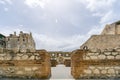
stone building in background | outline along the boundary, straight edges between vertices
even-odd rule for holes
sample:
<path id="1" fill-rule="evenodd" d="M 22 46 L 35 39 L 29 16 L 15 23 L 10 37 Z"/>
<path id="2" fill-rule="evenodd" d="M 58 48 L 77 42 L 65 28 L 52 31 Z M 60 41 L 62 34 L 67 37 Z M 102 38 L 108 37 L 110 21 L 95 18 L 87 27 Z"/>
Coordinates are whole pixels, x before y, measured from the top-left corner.
<path id="1" fill-rule="evenodd" d="M 111 24 L 107 24 L 101 34 L 102 35 L 115 35 L 120 34 L 120 21 L 118 21 L 116 22 Z"/>
<path id="2" fill-rule="evenodd" d="M 55 66 L 59 64 L 63 64 L 67 67 L 70 67 L 71 63 L 71 57 L 70 59 L 71 53 L 72 52 L 68 52 L 58 51 L 49 51 L 48 53 L 50 54 L 51 58 L 51 66 L 53 67 L 57 67 Z"/>
<path id="3" fill-rule="evenodd" d="M 5 48 L 6 47 L 5 40 L 5 36 L 1 34 L 0 35 L 0 48 Z"/>
<path id="4" fill-rule="evenodd" d="M 100 35 L 92 35 L 84 44 L 79 47 L 82 48 L 80 49 L 87 48 L 93 51 L 102 50 L 100 51 L 109 50 L 120 49 L 120 21 L 118 21 L 116 22 L 111 24 L 107 24 L 104 29 Z"/>
<path id="5" fill-rule="evenodd" d="M 34 52 L 35 50 L 35 44 L 34 40 L 32 36 L 32 33 L 28 34 L 29 33 L 23 33 L 21 30 L 19 36 L 18 34 L 17 36 L 15 31 L 14 34 L 9 34 L 11 35 L 7 36 L 5 41 L 6 43 L 6 49 L 15 51 L 16 52 L 20 51 L 21 52 L 27 52 L 25 51 Z"/>

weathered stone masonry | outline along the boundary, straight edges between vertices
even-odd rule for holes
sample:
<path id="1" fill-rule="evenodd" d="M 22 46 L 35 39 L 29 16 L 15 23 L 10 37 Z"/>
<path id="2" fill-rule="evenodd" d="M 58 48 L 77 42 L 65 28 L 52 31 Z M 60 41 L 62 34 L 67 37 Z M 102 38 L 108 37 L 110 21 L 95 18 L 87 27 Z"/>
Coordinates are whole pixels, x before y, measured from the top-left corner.
<path id="1" fill-rule="evenodd" d="M 73 76 L 73 77 L 77 79 L 82 78 L 89 78 L 87 79 L 94 78 L 99 78 L 97 79 L 106 78 L 104 79 L 113 78 L 120 78 L 120 21 L 117 21 L 117 22 L 110 24 L 106 25 L 104 29 L 100 35 L 92 35 L 84 44 L 80 46 L 81 49 L 76 50 L 72 52 L 71 61 L 71 73 Z"/>
<path id="2" fill-rule="evenodd" d="M 0 54 L 0 77 L 18 78 L 37 78 L 41 79 L 45 78 L 45 79 L 50 77 L 51 75 L 51 70 L 50 57 L 48 53 L 44 50 L 40 50 L 33 52 L 18 52 L 16 53 L 10 50 L 11 51 L 5 50 L 7 51 L 0 50 L 1 51 Z"/>
<path id="3" fill-rule="evenodd" d="M 120 78 L 120 52 L 118 51 L 112 51 L 96 52 L 92 52 L 88 50 L 77 50 L 73 51 L 73 53 L 71 59 L 72 60 L 71 63 L 71 74 L 72 74 L 74 78 L 78 79 L 83 78 L 81 79 L 85 78 L 89 78 L 87 79 L 94 78 L 98 79 L 105 78 L 103 79 L 114 78 Z"/>
<path id="4" fill-rule="evenodd" d="M 32 33 L 28 34 L 29 33 L 24 33 L 21 31 L 19 35 L 18 34 L 17 36 L 15 31 L 14 34 L 10 34 L 10 35 L 6 37 L 3 36 L 2 37 L 4 37 L 4 39 L 2 38 L 3 39 L 0 39 L 1 40 L 2 40 L 2 45 L 4 41 L 5 45 L 5 46 L 0 48 L 0 77 L 3 78 L 1 77 L 18 78 L 36 78 L 43 79 L 43 78 L 45 79 L 50 78 L 51 74 L 51 69 L 50 56 L 47 51 L 43 50 L 36 50 L 35 48 L 35 44 L 34 40 L 32 36 Z M 0 37 L 1 38 L 1 36 Z"/>
<path id="5" fill-rule="evenodd" d="M 104 29 L 100 35 L 92 35 L 85 43 L 80 46 L 81 50 L 82 49 L 85 47 L 86 47 L 91 50 L 93 51 L 97 51 L 99 49 L 103 51 L 106 49 L 110 50 L 113 49 L 120 48 L 120 21 L 117 21 L 117 22 L 110 24 L 106 25 Z"/>
<path id="6" fill-rule="evenodd" d="M 35 50 L 35 44 L 34 40 L 32 36 L 32 33 L 28 34 L 29 33 L 24 33 L 21 31 L 19 35 L 18 34 L 17 36 L 15 31 L 14 34 L 9 34 L 11 35 L 7 36 L 5 40 L 6 44 L 6 49 L 11 50 L 18 52 L 18 51 L 25 52 L 28 50 L 32 52 L 36 51 Z"/>

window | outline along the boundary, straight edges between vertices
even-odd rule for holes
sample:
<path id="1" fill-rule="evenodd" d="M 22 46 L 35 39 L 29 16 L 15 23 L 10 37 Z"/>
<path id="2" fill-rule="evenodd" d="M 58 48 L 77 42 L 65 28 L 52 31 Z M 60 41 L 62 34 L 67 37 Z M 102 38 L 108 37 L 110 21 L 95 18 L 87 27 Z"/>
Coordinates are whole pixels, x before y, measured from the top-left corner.
<path id="1" fill-rule="evenodd" d="M 22 40 L 25 41 L 25 39 Z"/>
<path id="2" fill-rule="evenodd" d="M 66 54 L 67 58 L 69 55 L 70 54 Z"/>
<path id="3" fill-rule="evenodd" d="M 59 54 L 59 56 L 62 56 L 62 54 Z"/>
<path id="4" fill-rule="evenodd" d="M 52 56 L 55 56 L 55 54 L 52 54 Z"/>

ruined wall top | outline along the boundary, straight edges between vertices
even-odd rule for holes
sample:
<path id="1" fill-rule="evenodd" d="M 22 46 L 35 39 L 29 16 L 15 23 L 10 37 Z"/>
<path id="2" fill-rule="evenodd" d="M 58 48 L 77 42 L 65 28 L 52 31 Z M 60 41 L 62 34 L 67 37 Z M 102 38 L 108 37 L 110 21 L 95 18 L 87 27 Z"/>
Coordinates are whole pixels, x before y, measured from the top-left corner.
<path id="1" fill-rule="evenodd" d="M 101 34 L 102 35 L 113 35 L 120 34 L 120 21 L 118 21 L 116 22 L 111 24 L 107 24 Z"/>
<path id="2" fill-rule="evenodd" d="M 32 33 L 28 34 L 29 33 L 23 33 L 21 30 L 19 34 L 20 35 L 16 35 L 16 32 L 13 33 L 15 34 L 9 34 L 11 35 L 7 36 L 5 41 L 6 43 L 6 48 L 10 50 L 13 50 L 17 52 L 20 50 L 20 51 L 25 52 L 27 50 L 29 50 L 33 52 L 35 51 L 35 44 L 34 40 L 32 36 Z"/>
<path id="3" fill-rule="evenodd" d="M 92 35 L 85 43 L 80 46 L 81 49 L 86 48 L 87 48 L 94 51 L 95 50 L 100 50 L 98 49 L 103 50 L 108 49 L 112 50 L 113 49 L 120 48 L 120 41 L 119 43 L 120 39 L 120 21 L 116 21 L 118 22 L 115 22 L 111 24 L 107 24 L 104 29 L 100 35 Z"/>

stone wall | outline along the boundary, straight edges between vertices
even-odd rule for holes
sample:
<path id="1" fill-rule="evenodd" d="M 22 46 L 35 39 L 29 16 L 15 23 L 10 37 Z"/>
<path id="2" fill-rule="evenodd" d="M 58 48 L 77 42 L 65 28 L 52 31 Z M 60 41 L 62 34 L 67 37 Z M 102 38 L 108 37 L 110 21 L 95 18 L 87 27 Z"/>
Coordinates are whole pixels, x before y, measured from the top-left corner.
<path id="1" fill-rule="evenodd" d="M 106 78 L 104 79 L 113 78 L 120 78 L 120 52 L 118 51 L 114 51 L 113 53 L 113 51 L 97 52 L 92 52 L 88 50 L 77 50 L 73 51 L 73 53 L 71 59 L 72 60 L 71 63 L 71 74 L 72 74 L 74 78 L 78 79 L 79 78 L 99 78 L 97 79 L 103 78 L 101 79 Z"/>
<path id="2" fill-rule="evenodd" d="M 101 34 L 102 35 L 111 35 L 112 34 L 113 35 L 120 34 L 120 22 L 119 24 L 120 21 L 110 24 L 107 24 L 103 30 Z"/>
<path id="3" fill-rule="evenodd" d="M 0 54 L 0 77 L 18 78 L 38 78 L 42 79 L 45 78 L 45 79 L 50 77 L 51 73 L 51 69 L 50 58 L 49 54 L 44 50 L 38 50 L 34 52 L 26 52 L 28 53 L 23 52 L 19 52 L 15 53 L 14 51 L 6 51 L 2 52 L 1 50 Z"/>
<path id="4" fill-rule="evenodd" d="M 107 50 L 112 49 L 120 48 L 120 35 L 94 35 L 92 36 L 82 45 L 80 47 L 82 50 L 85 46 L 86 47 L 89 49 L 95 51 L 93 50 L 98 50 L 98 49 L 102 50 L 109 49 Z"/>
<path id="5" fill-rule="evenodd" d="M 101 34 L 102 35 L 110 35 L 113 34 L 111 35 L 116 34 L 116 25 L 114 24 L 107 24 L 103 30 Z"/>
<path id="6" fill-rule="evenodd" d="M 80 46 L 81 49 L 86 48 L 90 49 L 91 50 L 98 50 L 98 49 L 102 50 L 109 49 L 113 49 L 120 48 L 120 21 L 116 21 L 118 22 L 115 22 L 111 24 L 107 24 L 100 35 L 93 35 L 84 43 Z"/>

